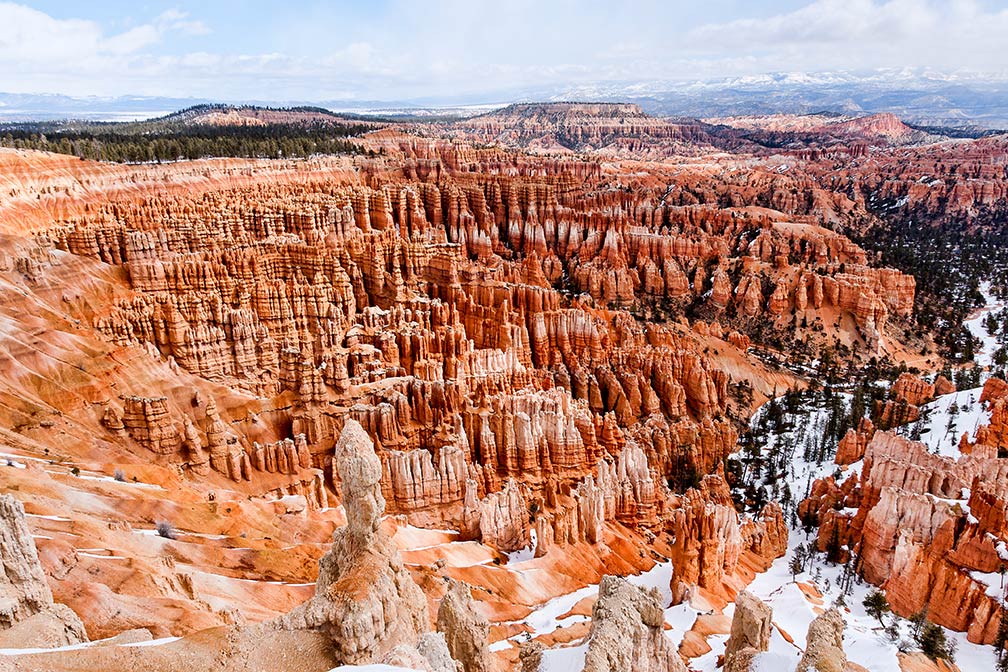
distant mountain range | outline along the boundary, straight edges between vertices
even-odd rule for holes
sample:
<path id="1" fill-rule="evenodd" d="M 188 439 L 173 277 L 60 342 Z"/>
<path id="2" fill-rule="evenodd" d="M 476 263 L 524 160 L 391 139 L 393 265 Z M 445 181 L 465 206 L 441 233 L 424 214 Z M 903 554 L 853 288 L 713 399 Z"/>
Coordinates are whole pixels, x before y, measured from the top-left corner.
<path id="1" fill-rule="evenodd" d="M 634 102 L 651 115 L 705 118 L 740 115 L 830 113 L 859 115 L 888 112 L 917 125 L 962 128 L 1008 128 L 1008 77 L 993 78 L 965 73 L 944 74 L 913 70 L 890 70 L 869 72 L 781 73 L 708 81 L 680 82 L 610 82 L 487 92 L 478 95 L 433 97 L 409 100 L 367 100 L 211 101 L 205 99 L 137 96 L 80 98 L 54 94 L 20 94 L 0 93 L 0 121 L 63 119 L 132 120 L 163 116 L 175 110 L 209 102 L 225 102 L 272 106 L 314 105 L 336 111 L 410 115 L 423 114 L 447 114 L 469 116 L 514 102 L 575 100 L 584 101 Z"/>
<path id="2" fill-rule="evenodd" d="M 680 84 L 660 82 L 571 87 L 559 95 L 568 99 L 582 99 L 637 102 L 648 113 L 659 115 L 677 115 L 701 118 L 762 114 L 800 114 L 824 112 L 847 114 L 893 113 L 902 119 L 918 125 L 960 127 L 1008 128 L 1008 80 L 991 80 L 969 75 L 943 75 L 896 71 L 864 74 L 852 73 L 783 73 Z"/>

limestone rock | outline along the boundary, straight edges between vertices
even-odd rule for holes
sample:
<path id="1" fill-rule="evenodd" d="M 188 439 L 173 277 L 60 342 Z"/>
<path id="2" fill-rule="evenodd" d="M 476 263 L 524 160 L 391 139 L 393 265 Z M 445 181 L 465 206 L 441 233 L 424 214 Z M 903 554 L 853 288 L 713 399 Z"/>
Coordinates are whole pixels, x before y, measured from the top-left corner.
<path id="1" fill-rule="evenodd" d="M 432 672 L 463 672 L 462 665 L 451 657 L 444 634 L 439 632 L 428 632 L 423 634 L 417 646 L 417 650 L 426 660 Z"/>
<path id="2" fill-rule="evenodd" d="M 181 445 L 181 433 L 178 428 L 172 421 L 165 397 L 149 398 L 129 395 L 122 397 L 124 408 L 121 421 L 127 433 L 143 446 L 158 454 L 169 455 L 177 452 Z M 109 420 L 114 423 L 114 419 Z"/>
<path id="3" fill-rule="evenodd" d="M 492 662 L 492 658 L 487 646 L 489 631 L 489 622 L 477 612 L 468 587 L 463 583 L 451 579 L 447 592 L 441 602 L 437 616 L 437 630 L 443 634 L 452 657 L 461 664 L 465 672 L 490 672 L 496 669 Z"/>
<path id="4" fill-rule="evenodd" d="M 55 604 L 46 576 L 39 561 L 37 550 L 26 522 L 23 505 L 11 495 L 0 495 L 0 560 L 3 570 L 0 574 L 0 648 L 55 647 L 89 641 L 83 625 L 77 615 L 65 605 Z"/>
<path id="5" fill-rule="evenodd" d="M 338 660 L 347 663 L 359 663 L 380 660 L 399 644 L 414 645 L 429 627 L 426 599 L 406 569 L 392 540 L 378 528 L 386 504 L 380 489 L 381 463 L 368 436 L 356 421 L 348 419 L 335 448 L 335 461 L 340 479 L 348 524 L 334 532 L 332 549 L 319 561 L 319 573 L 314 597 L 277 621 L 276 626 L 285 629 L 309 629 L 322 631 L 330 635 Z"/>
<path id="6" fill-rule="evenodd" d="M 588 647 L 585 657 L 584 672 L 621 672 L 627 670 L 642 672 L 685 672 L 686 668 L 670 640 L 665 636 L 663 610 L 655 591 L 647 592 L 619 577 L 605 575 L 599 585 L 599 596 L 592 611 L 592 624 L 587 640 Z"/>
<path id="7" fill-rule="evenodd" d="M 807 635 L 805 651 L 797 667 L 795 672 L 844 672 L 847 666 L 847 661 L 843 646 L 843 639 L 844 621 L 839 611 L 834 607 L 815 618 L 810 624 Z"/>
<path id="8" fill-rule="evenodd" d="M 743 590 L 736 596 L 735 606 L 730 635 L 726 645 L 724 659 L 726 667 L 732 664 L 733 658 L 743 649 L 750 648 L 760 652 L 768 650 L 772 628 L 772 609 L 753 594 Z"/>
<path id="9" fill-rule="evenodd" d="M 419 652 L 417 648 L 404 644 L 399 644 L 394 647 L 382 658 L 381 663 L 393 668 L 414 670 L 417 672 L 430 672 L 430 666 L 428 660 Z"/>

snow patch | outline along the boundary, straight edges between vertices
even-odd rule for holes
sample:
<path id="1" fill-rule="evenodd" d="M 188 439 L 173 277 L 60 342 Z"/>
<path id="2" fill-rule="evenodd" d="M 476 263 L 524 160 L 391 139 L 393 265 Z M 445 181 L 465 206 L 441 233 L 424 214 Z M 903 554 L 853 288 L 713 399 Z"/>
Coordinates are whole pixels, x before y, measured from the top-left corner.
<path id="1" fill-rule="evenodd" d="M 530 531 L 530 544 L 528 547 L 511 552 L 503 553 L 507 556 L 509 565 L 517 563 L 526 562 L 535 558 L 535 554 L 537 547 L 537 532 L 533 527 Z"/>

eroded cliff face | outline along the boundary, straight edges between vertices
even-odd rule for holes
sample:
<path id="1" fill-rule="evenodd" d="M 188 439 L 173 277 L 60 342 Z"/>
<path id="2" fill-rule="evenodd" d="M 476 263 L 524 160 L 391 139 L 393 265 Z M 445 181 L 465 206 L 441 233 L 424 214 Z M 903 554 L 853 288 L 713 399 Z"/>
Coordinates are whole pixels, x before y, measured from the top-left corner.
<path id="1" fill-rule="evenodd" d="M 724 652 L 724 667 L 727 672 L 748 672 L 752 659 L 759 653 L 768 650 L 772 628 L 772 609 L 748 591 L 742 591 L 736 596 L 734 612 L 731 625 L 731 630 Z"/>
<path id="2" fill-rule="evenodd" d="M 219 161 L 121 167 L 24 154 L 3 154 L 10 188 L 0 215 L 5 244 L 0 259 L 4 420 L 20 454 L 57 459 L 18 482 L 43 534 L 54 528 L 58 490 L 71 487 L 89 518 L 41 542 L 42 559 L 59 595 L 101 606 L 81 615 L 103 635 L 156 621 L 139 606 L 155 593 L 158 613 L 178 615 L 165 635 L 276 616 L 309 597 L 317 560 L 325 557 L 315 597 L 345 583 L 343 562 L 355 561 L 353 504 L 339 459 L 341 434 L 363 434 L 375 447 L 367 468 L 368 501 L 382 501 L 406 535 L 411 524 L 460 532 L 457 539 L 479 541 L 487 563 L 520 549 L 570 574 L 565 554 L 584 560 L 593 581 L 611 547 L 627 572 L 667 556 L 674 564 L 673 592 L 679 600 L 698 589 L 724 602 L 787 547 L 787 526 L 774 503 L 750 519 L 737 514 L 719 467 L 738 442 L 735 420 L 795 377 L 767 366 L 748 352 L 781 335 L 810 342 L 809 348 L 843 342 L 866 356 L 902 348 L 891 327 L 911 313 L 914 278 L 869 264 L 864 251 L 808 213 L 814 204 L 838 213 L 851 204 L 832 194 L 828 203 L 797 203 L 789 182 L 762 166 L 741 181 L 742 164 L 681 167 L 633 161 L 617 164 L 569 156 L 535 156 L 392 130 L 365 139 L 386 157 L 289 162 Z M 165 519 L 214 539 L 183 535 L 154 556 L 114 570 L 83 540 L 97 534 L 111 559 L 136 554 L 133 537 Z M 366 629 L 337 635 L 353 650 L 392 655 L 392 637 Z M 317 634 L 337 622 L 367 621 L 361 615 L 333 616 L 325 606 L 300 608 L 298 626 Z M 440 595 L 437 572 L 387 561 L 398 584 L 408 570 L 433 601 Z M 219 565 L 230 579 L 275 582 L 256 598 L 205 571 Z M 126 464 L 126 486 L 70 479 L 71 467 L 105 480 Z M 639 122 L 672 143 L 694 141 L 688 129 L 663 130 L 645 119 Z M 501 604 L 509 593 L 468 565 L 455 576 L 475 575 Z M 121 529 L 102 529 L 104 509 L 123 509 Z M 610 121 L 579 135 L 584 143 L 613 134 Z M 330 549 L 329 533 L 343 523 L 340 502 L 351 525 Z M 172 494 L 151 504 L 141 487 L 161 487 Z M 222 607 L 229 592 L 248 606 L 239 612 Z M 408 612 L 416 633 L 425 617 Z"/>
<path id="3" fill-rule="evenodd" d="M 87 318 L 103 337 L 119 347 L 143 347 L 170 366 L 270 401 L 226 409 L 209 394 L 163 396 L 148 388 L 102 399 L 104 429 L 197 474 L 216 472 L 260 490 L 271 474 L 290 476 L 281 489 L 304 496 L 314 508 L 327 505 L 320 470 L 329 469 L 328 449 L 346 414 L 358 420 L 383 448 L 384 492 L 392 507 L 420 520 L 446 517 L 457 522 L 478 506 L 487 537 L 509 551 L 527 543 L 530 528 L 507 531 L 522 507 L 544 511 L 535 523 L 542 546 L 585 538 L 601 519 L 656 526 L 665 484 L 685 472 L 710 473 L 735 442 L 735 431 L 726 420 L 730 377 L 696 347 L 711 338 L 729 352 L 749 345 L 745 337 L 702 322 L 692 331 L 641 324 L 601 306 L 699 296 L 746 265 L 739 287 L 729 280 L 728 298 L 711 293 L 727 320 L 755 318 L 768 299 L 755 297 L 784 250 L 822 247 L 815 263 L 833 263 L 859 253 L 836 235 L 795 226 L 756 236 L 759 254 L 707 272 L 704 260 L 725 254 L 754 223 L 738 224 L 718 211 L 662 209 L 643 230 L 627 224 L 640 208 L 596 191 L 598 164 L 520 160 L 516 176 L 498 174 L 498 155 L 457 157 L 453 145 L 410 147 L 402 166 L 366 162 L 351 179 L 343 165 L 315 183 L 313 174 L 285 174 L 279 182 L 218 190 L 216 181 L 195 185 L 188 194 L 114 201 L 38 236 L 39 243 L 122 270 L 129 287 L 103 306 L 90 296 L 71 302 L 71 314 Z M 791 286 L 782 277 L 776 301 L 811 286 L 811 296 L 877 325 L 889 307 L 856 312 L 872 302 L 846 296 L 842 279 L 822 290 L 817 273 Z M 876 277 L 865 287 L 898 312 L 907 301 Z M 570 492 L 599 491 L 602 506 L 574 507 Z M 503 501 L 483 501 L 502 491 L 510 478 L 517 482 Z M 589 296 L 569 298 L 567 285 Z"/>
<path id="4" fill-rule="evenodd" d="M 800 514 L 816 516 L 820 524 L 818 542 L 822 551 L 835 539 L 855 552 L 857 571 L 869 582 L 882 586 L 894 611 L 904 616 L 926 610 L 929 619 L 948 628 L 965 632 L 972 643 L 994 643 L 1003 607 L 989 586 L 989 577 L 1002 570 L 1008 557 L 1004 549 L 1006 510 L 1008 466 L 999 456 L 1004 399 L 1008 398 L 1008 384 L 992 377 L 983 388 L 979 401 L 990 414 L 991 422 L 977 428 L 974 440 L 965 434 L 960 442 L 962 453 L 957 457 L 934 454 L 923 444 L 889 432 L 878 431 L 868 422 L 846 436 L 836 457 L 839 465 L 863 458 L 862 470 L 837 486 L 832 477 L 813 483 L 811 497 L 801 504 Z"/>
<path id="5" fill-rule="evenodd" d="M 791 379 L 747 357 L 748 338 L 715 320 L 645 325 L 590 294 L 572 295 L 568 282 L 594 287 L 591 273 L 572 281 L 571 270 L 615 244 L 629 211 L 598 188 L 602 169 L 594 162 L 526 158 L 398 137 L 401 155 L 386 160 L 279 162 L 268 170 L 256 162 L 209 161 L 177 166 L 106 166 L 29 154 L 6 153 L 12 187 L 4 211 L 3 283 L 5 419 L 18 454 L 34 457 L 17 479 L 41 536 L 41 556 L 58 598 L 79 609 L 97 637 L 143 626 L 160 636 L 273 616 L 303 599 L 329 535 L 310 521 L 339 525 L 340 478 L 332 460 L 334 442 L 349 419 L 357 420 L 376 444 L 388 510 L 419 524 L 454 528 L 502 553 L 534 546 L 537 557 L 571 545 L 603 545 L 623 529 L 651 538 L 674 532 L 686 558 L 708 544 L 702 576 L 683 563 L 684 583 L 734 593 L 737 558 L 751 550 L 765 562 L 782 549 L 763 521 L 743 522 L 723 501 L 716 524 L 678 519 L 672 514 L 688 501 L 672 493 L 717 467 L 737 440 L 728 412 L 745 413 L 750 401 L 735 395 L 734 383 L 748 380 L 756 401 Z M 165 520 L 184 530 L 180 539 L 157 543 L 187 549 L 167 562 L 155 548 L 139 557 L 134 537 Z M 708 524 L 737 529 L 728 543 L 700 537 Z M 275 582 L 253 597 L 238 581 L 244 578 Z M 102 501 L 121 512 L 121 521 L 105 530 Z M 144 499 L 147 486 L 173 492 L 170 498 Z M 630 284 L 630 301 L 640 301 L 639 280 Z M 612 261 L 634 275 L 621 252 Z M 104 485 L 118 471 L 125 485 Z"/>

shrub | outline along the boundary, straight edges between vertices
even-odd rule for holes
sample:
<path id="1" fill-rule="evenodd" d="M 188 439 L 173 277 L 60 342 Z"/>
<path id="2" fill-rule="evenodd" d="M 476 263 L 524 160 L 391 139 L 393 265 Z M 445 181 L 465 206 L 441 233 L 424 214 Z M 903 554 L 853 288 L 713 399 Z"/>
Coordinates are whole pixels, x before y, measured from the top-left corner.
<path id="1" fill-rule="evenodd" d="M 158 535 L 167 539 L 177 539 L 177 534 L 175 529 L 171 523 L 167 521 L 158 521 L 155 528 Z"/>
<path id="2" fill-rule="evenodd" d="M 126 480 L 125 475 L 122 469 L 117 468 L 114 473 L 114 480 L 121 482 L 125 482 Z"/>

